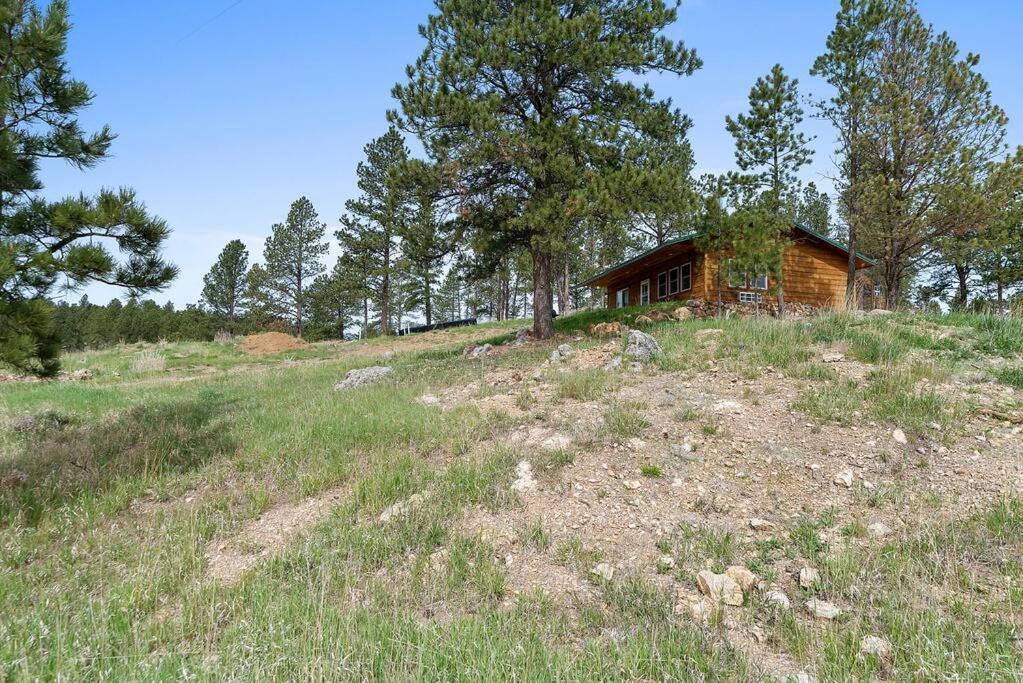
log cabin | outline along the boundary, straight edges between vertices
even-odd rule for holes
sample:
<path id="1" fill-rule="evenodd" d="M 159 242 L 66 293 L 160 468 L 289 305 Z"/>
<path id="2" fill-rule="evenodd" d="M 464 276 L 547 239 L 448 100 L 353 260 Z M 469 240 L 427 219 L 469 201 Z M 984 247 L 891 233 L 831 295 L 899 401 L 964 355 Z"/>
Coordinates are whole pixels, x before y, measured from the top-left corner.
<path id="1" fill-rule="evenodd" d="M 605 289 L 607 308 L 647 305 L 662 301 L 696 299 L 717 300 L 720 291 L 721 300 L 742 303 L 777 303 L 776 288 L 766 274 L 724 274 L 719 283 L 717 254 L 703 252 L 698 248 L 695 233 L 667 242 L 606 270 L 581 285 Z M 811 305 L 819 308 L 842 309 L 846 304 L 846 288 L 849 251 L 845 245 L 804 227 L 795 225 L 790 235 L 791 242 L 784 252 L 782 274 L 785 301 Z M 857 252 L 856 269 L 866 269 L 875 265 L 875 261 Z"/>

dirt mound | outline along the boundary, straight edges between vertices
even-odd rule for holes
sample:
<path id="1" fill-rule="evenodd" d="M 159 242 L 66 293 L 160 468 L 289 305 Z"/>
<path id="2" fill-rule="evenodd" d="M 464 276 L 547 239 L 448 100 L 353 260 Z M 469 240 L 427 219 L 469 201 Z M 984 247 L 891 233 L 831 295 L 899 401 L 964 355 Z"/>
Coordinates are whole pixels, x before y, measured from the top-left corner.
<path id="1" fill-rule="evenodd" d="M 258 355 L 271 354 L 308 348 L 308 344 L 297 338 L 281 332 L 269 332 L 260 334 L 247 336 L 242 340 L 240 346 L 241 350 L 252 355 Z"/>

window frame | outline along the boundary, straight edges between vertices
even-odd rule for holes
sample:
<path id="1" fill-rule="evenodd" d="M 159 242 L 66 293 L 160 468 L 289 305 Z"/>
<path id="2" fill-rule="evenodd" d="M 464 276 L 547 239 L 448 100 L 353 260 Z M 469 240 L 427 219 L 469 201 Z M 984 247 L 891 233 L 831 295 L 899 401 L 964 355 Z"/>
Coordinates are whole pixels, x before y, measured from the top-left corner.
<path id="1" fill-rule="evenodd" d="M 738 299 L 740 303 L 758 304 L 763 302 L 763 297 L 760 292 L 750 291 L 740 291 L 738 294 Z"/>
<path id="2" fill-rule="evenodd" d="M 657 291 L 659 300 L 667 298 L 668 294 L 668 271 L 663 271 L 657 275 Z"/>
<path id="3" fill-rule="evenodd" d="M 679 265 L 679 293 L 690 291 L 692 288 L 692 262 L 690 261 Z M 682 286 L 683 282 L 687 283 L 685 287 Z M 685 273 L 685 276 L 682 275 L 684 269 Z"/>
<path id="4" fill-rule="evenodd" d="M 624 287 L 626 288 L 621 288 L 616 291 L 616 308 L 623 308 L 628 307 L 629 303 L 629 287 Z M 624 291 L 624 298 L 622 295 Z"/>
<path id="5" fill-rule="evenodd" d="M 748 289 L 767 291 L 769 288 L 769 279 L 766 273 L 753 278 L 750 278 L 748 284 Z M 762 279 L 763 283 L 763 287 L 759 284 Z"/>
<path id="6" fill-rule="evenodd" d="M 667 271 L 668 277 L 668 297 L 673 296 L 679 293 L 680 276 L 679 267 L 672 268 Z M 674 273 L 674 290 L 672 283 L 672 276 Z"/>
<path id="7" fill-rule="evenodd" d="M 648 278 L 640 282 L 639 298 L 641 306 L 646 306 L 650 304 L 650 279 Z"/>

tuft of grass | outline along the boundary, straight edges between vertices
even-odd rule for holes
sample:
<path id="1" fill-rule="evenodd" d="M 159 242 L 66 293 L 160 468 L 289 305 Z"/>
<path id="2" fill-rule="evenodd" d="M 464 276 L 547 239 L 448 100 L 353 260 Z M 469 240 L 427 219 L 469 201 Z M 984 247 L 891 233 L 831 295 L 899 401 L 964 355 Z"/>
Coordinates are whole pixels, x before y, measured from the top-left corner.
<path id="1" fill-rule="evenodd" d="M 1016 388 L 1023 389 L 1023 368 L 1017 367 L 1012 368 L 1005 368 L 998 371 L 996 375 L 999 381 L 999 382 Z"/>
<path id="2" fill-rule="evenodd" d="M 643 464 L 640 469 L 642 476 L 650 478 L 658 478 L 663 476 L 663 470 L 659 466 L 651 464 Z"/>
<path id="3" fill-rule="evenodd" d="M 611 434 L 625 438 L 637 436 L 645 429 L 650 426 L 650 422 L 645 418 L 631 405 L 615 403 L 604 414 L 605 427 Z"/>
<path id="4" fill-rule="evenodd" d="M 554 396 L 556 400 L 562 401 L 568 399 L 583 401 L 588 401 L 597 399 L 608 389 L 612 381 L 610 375 L 600 369 L 585 369 L 563 373 L 558 373 L 552 376 L 555 386 Z"/>

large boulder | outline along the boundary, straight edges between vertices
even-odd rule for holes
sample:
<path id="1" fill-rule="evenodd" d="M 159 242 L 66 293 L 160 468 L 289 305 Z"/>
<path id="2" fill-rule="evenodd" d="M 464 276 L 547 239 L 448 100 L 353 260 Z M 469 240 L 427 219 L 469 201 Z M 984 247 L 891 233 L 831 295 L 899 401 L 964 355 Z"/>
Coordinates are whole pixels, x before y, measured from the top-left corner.
<path id="1" fill-rule="evenodd" d="M 646 362 L 661 354 L 662 350 L 657 341 L 650 335 L 638 330 L 631 330 L 628 336 L 627 345 L 624 353 L 627 357 L 642 362 Z"/>
<path id="2" fill-rule="evenodd" d="M 346 390 L 378 382 L 388 375 L 392 372 L 392 368 L 384 366 L 373 366 L 369 367 L 350 370 L 347 374 L 345 378 L 334 385 L 335 391 Z"/>

